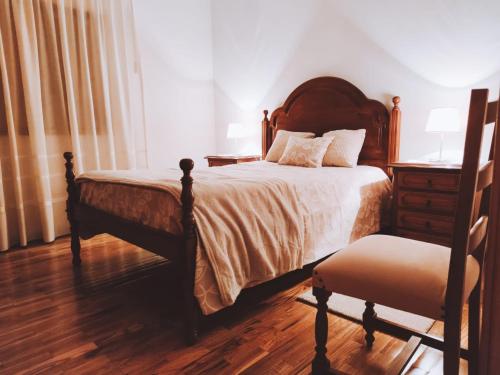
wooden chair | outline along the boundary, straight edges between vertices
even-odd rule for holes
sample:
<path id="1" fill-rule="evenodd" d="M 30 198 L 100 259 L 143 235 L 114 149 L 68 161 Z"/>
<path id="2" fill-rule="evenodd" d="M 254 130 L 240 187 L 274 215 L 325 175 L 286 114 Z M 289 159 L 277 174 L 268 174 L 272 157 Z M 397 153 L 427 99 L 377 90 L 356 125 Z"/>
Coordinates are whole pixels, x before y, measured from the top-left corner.
<path id="1" fill-rule="evenodd" d="M 497 102 L 488 103 L 488 89 L 472 90 L 455 222 L 452 248 L 404 238 L 385 235 L 371 235 L 358 240 L 315 267 L 313 274 L 313 292 L 317 299 L 316 332 L 316 354 L 312 364 L 313 374 L 329 373 L 330 367 L 326 354 L 326 345 L 328 334 L 327 300 L 333 291 L 367 301 L 363 319 L 363 326 L 366 332 L 366 346 L 371 347 L 374 341 L 374 330 L 381 331 L 409 341 L 407 346 L 389 367 L 391 373 L 401 373 L 420 343 L 444 351 L 444 375 L 458 374 L 460 357 L 468 359 L 469 375 L 477 374 L 480 318 L 480 284 L 488 223 L 489 197 L 493 173 L 494 147 L 500 147 L 500 134 L 497 130 L 500 107 Z M 444 340 L 433 336 L 413 331 L 378 318 L 373 310 L 375 303 L 444 321 Z M 496 121 L 489 161 L 480 167 L 480 155 L 484 125 Z M 468 351 L 460 348 L 460 338 L 463 305 L 469 300 L 469 324 Z"/>

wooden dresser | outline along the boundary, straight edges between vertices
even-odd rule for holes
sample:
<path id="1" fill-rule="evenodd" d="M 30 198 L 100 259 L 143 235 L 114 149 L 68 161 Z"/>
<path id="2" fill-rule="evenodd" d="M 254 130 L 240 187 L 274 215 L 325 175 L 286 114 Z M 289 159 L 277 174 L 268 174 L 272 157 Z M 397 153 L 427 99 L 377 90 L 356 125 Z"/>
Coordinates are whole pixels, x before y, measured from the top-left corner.
<path id="1" fill-rule="evenodd" d="M 453 232 L 455 211 L 457 206 L 457 199 L 460 179 L 461 165 L 394 163 L 390 165 L 394 170 L 393 191 L 393 213 L 392 222 L 395 235 L 443 245 L 451 246 Z"/>

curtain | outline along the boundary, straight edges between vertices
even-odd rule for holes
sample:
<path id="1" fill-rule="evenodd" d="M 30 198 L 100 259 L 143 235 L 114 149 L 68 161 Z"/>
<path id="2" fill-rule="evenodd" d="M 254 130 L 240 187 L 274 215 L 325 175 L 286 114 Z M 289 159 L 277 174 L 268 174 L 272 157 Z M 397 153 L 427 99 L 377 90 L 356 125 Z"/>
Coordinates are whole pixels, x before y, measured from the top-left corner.
<path id="1" fill-rule="evenodd" d="M 132 0 L 1 0 L 0 5 L 0 250 L 5 250 L 14 245 L 26 246 L 31 239 L 41 239 L 48 242 L 69 231 L 64 208 L 66 200 L 63 151 L 74 152 L 76 173 L 98 169 L 129 169 L 147 166 L 145 138 L 142 84 L 134 25 Z"/>

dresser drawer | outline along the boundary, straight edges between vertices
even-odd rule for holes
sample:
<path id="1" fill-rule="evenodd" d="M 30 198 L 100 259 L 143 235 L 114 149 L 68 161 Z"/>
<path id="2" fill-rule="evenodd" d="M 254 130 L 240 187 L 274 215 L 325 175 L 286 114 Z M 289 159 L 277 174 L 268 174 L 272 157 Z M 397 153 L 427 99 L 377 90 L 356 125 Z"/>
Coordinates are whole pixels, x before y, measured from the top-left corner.
<path id="1" fill-rule="evenodd" d="M 437 191 L 445 191 L 454 192 L 458 191 L 459 187 L 460 175 L 453 173 L 432 173 L 408 171 L 400 171 L 398 174 L 398 183 L 400 188 L 420 189 L 427 190 L 431 189 Z"/>
<path id="2" fill-rule="evenodd" d="M 453 194 L 447 194 L 427 192 L 408 191 L 400 190 L 398 196 L 398 206 L 402 209 L 413 209 L 429 211 L 453 215 L 455 212 L 457 204 L 457 195 Z"/>
<path id="3" fill-rule="evenodd" d="M 403 237 L 420 241 L 432 243 L 442 245 L 442 246 L 451 247 L 452 244 L 452 240 L 451 236 L 435 235 L 420 232 L 416 232 L 398 228 L 395 235 Z"/>
<path id="4" fill-rule="evenodd" d="M 434 234 L 441 235 L 450 235 L 453 233 L 454 221 L 454 217 L 439 215 L 435 215 L 427 213 L 423 213 L 401 210 L 397 213 L 397 226 L 401 228 L 419 231 L 434 235 Z"/>

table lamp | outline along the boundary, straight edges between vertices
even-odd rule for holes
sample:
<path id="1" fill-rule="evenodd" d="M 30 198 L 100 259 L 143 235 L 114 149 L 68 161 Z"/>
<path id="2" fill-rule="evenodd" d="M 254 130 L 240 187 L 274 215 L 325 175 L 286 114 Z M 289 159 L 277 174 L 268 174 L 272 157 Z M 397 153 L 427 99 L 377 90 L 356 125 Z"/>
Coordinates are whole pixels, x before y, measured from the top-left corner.
<path id="1" fill-rule="evenodd" d="M 431 110 L 429 116 L 426 127 L 426 132 L 432 132 L 440 134 L 440 142 L 439 159 L 432 161 L 443 162 L 443 145 L 444 137 L 445 133 L 454 132 L 459 132 L 460 130 L 459 113 L 457 108 L 448 107 L 450 108 L 436 108 Z"/>

